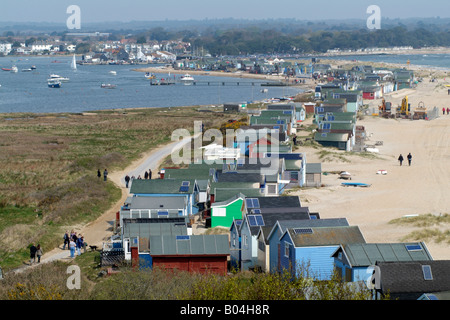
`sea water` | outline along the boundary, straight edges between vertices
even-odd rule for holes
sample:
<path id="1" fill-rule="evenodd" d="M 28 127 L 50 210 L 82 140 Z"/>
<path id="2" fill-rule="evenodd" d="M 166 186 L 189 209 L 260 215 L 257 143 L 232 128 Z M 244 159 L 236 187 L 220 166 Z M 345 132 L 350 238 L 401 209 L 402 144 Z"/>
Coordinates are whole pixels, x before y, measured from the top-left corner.
<path id="1" fill-rule="evenodd" d="M 382 63 L 392 63 L 407 66 L 408 60 L 411 65 L 420 66 L 428 68 L 438 69 L 448 71 L 450 71 L 450 54 L 366 54 L 362 55 L 349 55 L 335 56 L 327 57 L 327 59 L 338 60 L 352 60 L 362 61 Z"/>
<path id="2" fill-rule="evenodd" d="M 196 81 L 211 84 L 185 85 L 180 83 L 164 86 L 151 86 L 149 80 L 144 77 L 145 73 L 133 70 L 148 67 L 153 65 L 78 65 L 77 70 L 72 70 L 70 66 L 72 60 L 72 56 L 62 57 L 47 56 L 43 57 L 0 57 L 0 68 L 9 68 L 13 65 L 18 66 L 18 73 L 0 70 L 0 113 L 24 112 L 43 113 L 83 112 L 109 109 L 155 107 L 168 107 L 202 105 L 218 105 L 226 103 L 247 103 L 253 101 L 259 101 L 269 98 L 291 96 L 303 91 L 299 88 L 289 87 L 261 87 L 261 83 L 268 81 L 244 78 L 218 77 L 203 75 L 194 75 Z M 47 82 L 50 74 L 56 74 L 62 77 L 69 78 L 69 82 L 63 82 L 61 88 L 49 88 Z M 157 78 L 179 79 L 180 75 L 157 74 Z M 116 84 L 116 89 L 109 89 L 101 88 L 101 84 Z M 32 66 L 37 68 L 30 72 L 22 72 Z M 117 75 L 113 75 L 109 71 L 116 71 Z M 266 93 L 263 89 L 268 89 Z"/>

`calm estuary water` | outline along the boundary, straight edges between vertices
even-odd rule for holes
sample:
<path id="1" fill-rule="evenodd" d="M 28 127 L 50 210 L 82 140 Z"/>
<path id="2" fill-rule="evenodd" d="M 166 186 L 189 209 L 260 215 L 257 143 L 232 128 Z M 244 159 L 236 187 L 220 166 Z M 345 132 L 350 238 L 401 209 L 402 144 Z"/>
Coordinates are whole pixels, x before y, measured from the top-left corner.
<path id="1" fill-rule="evenodd" d="M 262 80 L 232 78 L 228 77 L 195 76 L 195 81 L 225 82 L 230 84 L 220 85 L 204 85 L 188 86 L 180 84 L 165 86 L 150 86 L 149 81 L 144 77 L 144 73 L 133 71 L 133 69 L 146 67 L 151 65 L 136 66 L 132 65 L 79 65 L 76 71 L 70 70 L 71 57 L 25 57 L 21 58 L 1 57 L 0 62 L 0 68 L 10 68 L 15 64 L 19 70 L 15 73 L 0 70 L 0 113 L 22 112 L 45 113 L 80 112 L 119 108 L 156 107 L 188 106 L 195 105 L 216 105 L 226 103 L 243 103 L 296 94 L 302 90 L 298 88 L 284 87 L 261 87 Z M 48 88 L 47 81 L 50 74 L 56 74 L 71 79 L 63 84 L 61 88 Z M 101 88 L 101 83 L 109 83 L 117 85 L 116 89 L 107 89 Z M 21 71 L 34 65 L 37 69 L 30 72 Z M 168 75 L 161 74 L 157 77 L 167 78 Z M 116 71 L 117 75 L 112 75 L 109 71 Z M 261 92 L 263 88 L 267 88 L 268 92 Z M 235 85 L 238 80 L 240 85 Z M 171 75 L 177 77 L 181 75 Z"/>

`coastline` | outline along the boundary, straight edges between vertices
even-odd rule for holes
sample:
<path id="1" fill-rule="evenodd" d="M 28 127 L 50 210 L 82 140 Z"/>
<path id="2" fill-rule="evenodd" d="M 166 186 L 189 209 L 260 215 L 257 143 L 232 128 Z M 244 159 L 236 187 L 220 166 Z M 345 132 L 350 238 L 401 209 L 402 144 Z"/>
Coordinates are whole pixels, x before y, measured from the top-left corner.
<path id="1" fill-rule="evenodd" d="M 338 178 L 331 174 L 322 176 L 323 187 L 293 192 L 289 195 L 298 195 L 304 205 L 309 207 L 312 212 L 319 212 L 322 218 L 346 218 L 350 225 L 358 225 L 365 238 L 367 243 L 382 243 L 412 241 L 421 241 L 420 238 L 411 240 L 410 234 L 417 230 L 410 225 L 397 225 L 390 222 L 406 215 L 416 214 L 422 216 L 429 214 L 434 216 L 445 214 L 450 206 L 450 199 L 445 196 L 445 191 L 450 185 L 450 174 L 447 169 L 450 164 L 450 146 L 445 139 L 450 133 L 450 116 L 443 116 L 431 121 L 420 120 L 416 121 L 385 119 L 369 116 L 357 122 L 365 127 L 370 136 L 369 141 L 381 140 L 385 143 L 380 148 L 380 152 L 374 160 L 353 155 L 349 162 L 336 159 L 323 161 L 318 150 L 310 147 L 302 147 L 296 151 L 306 153 L 309 163 L 322 162 L 322 172 L 348 171 L 359 181 L 371 183 L 371 188 L 351 189 L 342 187 Z M 125 169 L 111 172 L 111 180 L 122 189 L 122 198 L 100 217 L 82 226 L 78 226 L 84 234 L 89 234 L 91 243 L 101 243 L 111 235 L 109 225 L 126 195 L 121 179 L 126 172 L 136 167 L 165 146 L 160 146 L 146 152 Z M 448 98 L 447 91 L 426 80 L 416 88 L 399 91 L 386 95 L 386 99 L 399 104 L 403 94 L 408 94 L 412 107 L 423 101 L 428 108 L 444 104 Z M 447 243 L 428 240 L 424 240 L 434 259 L 450 259 Z M 396 159 L 399 152 L 410 152 L 414 155 L 413 166 L 404 168 L 398 166 Z M 60 248 L 46 253 L 45 258 L 51 259 L 60 252 Z M 99 110 L 97 112 L 137 110 L 146 108 Z M 374 173 L 379 169 L 386 169 L 389 173 L 383 177 Z M 381 99 L 369 102 L 370 107 L 377 107 Z M 446 224 L 437 227 L 445 232 Z M 417 70 L 433 71 L 431 69 L 419 68 Z M 343 61 L 334 61 L 338 64 Z"/>

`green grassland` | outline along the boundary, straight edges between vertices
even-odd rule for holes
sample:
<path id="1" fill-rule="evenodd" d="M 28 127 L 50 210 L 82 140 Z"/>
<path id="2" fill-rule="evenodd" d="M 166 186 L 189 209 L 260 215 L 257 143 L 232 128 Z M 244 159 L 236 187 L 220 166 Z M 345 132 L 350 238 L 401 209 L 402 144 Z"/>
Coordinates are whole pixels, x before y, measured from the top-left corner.
<path id="1" fill-rule="evenodd" d="M 27 258 L 29 245 L 33 243 L 40 243 L 48 251 L 60 244 L 64 231 L 75 225 L 86 223 L 95 219 L 121 198 L 121 190 L 110 181 L 106 183 L 96 177 L 97 170 L 103 171 L 106 167 L 110 172 L 124 168 L 138 158 L 145 152 L 171 141 L 171 135 L 174 130 L 181 128 L 194 132 L 193 121 L 202 121 L 206 128 L 217 127 L 237 115 L 215 112 L 199 112 L 197 107 L 181 107 L 179 108 L 155 108 L 114 110 L 83 114 L 0 114 L 0 264 L 4 270 L 17 267 Z"/>

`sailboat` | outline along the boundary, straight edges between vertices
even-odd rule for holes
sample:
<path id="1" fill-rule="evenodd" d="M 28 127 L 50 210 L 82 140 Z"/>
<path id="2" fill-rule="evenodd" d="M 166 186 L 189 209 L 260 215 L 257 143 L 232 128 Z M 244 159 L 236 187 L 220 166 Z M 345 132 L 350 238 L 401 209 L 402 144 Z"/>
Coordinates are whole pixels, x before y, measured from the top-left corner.
<path id="1" fill-rule="evenodd" d="M 76 58 L 74 53 L 71 65 L 72 70 L 77 70 L 76 62 Z"/>

